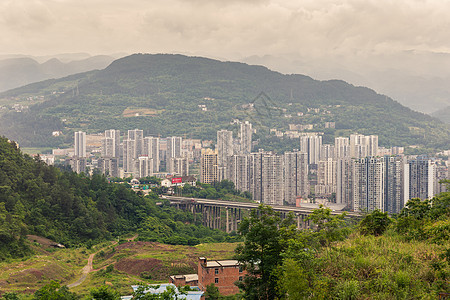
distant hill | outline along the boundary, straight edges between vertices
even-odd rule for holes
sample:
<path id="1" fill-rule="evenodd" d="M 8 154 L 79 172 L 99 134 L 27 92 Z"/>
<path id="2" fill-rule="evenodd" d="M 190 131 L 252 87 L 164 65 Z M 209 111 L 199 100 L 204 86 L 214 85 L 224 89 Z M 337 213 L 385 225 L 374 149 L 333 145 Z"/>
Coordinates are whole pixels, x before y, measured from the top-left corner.
<path id="1" fill-rule="evenodd" d="M 445 123 L 450 124 L 450 106 L 447 107 L 442 109 L 441 109 L 431 114 L 434 117 L 441 120 L 441 121 Z"/>
<path id="2" fill-rule="evenodd" d="M 114 57 L 103 55 L 99 55 L 90 57 L 64 62 L 57 58 L 51 58 L 40 64 L 36 59 L 28 57 L 17 57 L 0 60 L 0 92 L 26 85 L 32 83 L 52 78 L 59 78 L 73 74 L 98 69 L 103 69 L 111 63 L 114 59 Z M 73 57 L 77 58 L 80 55 Z M 60 56 L 63 58 L 66 56 Z"/>
<path id="3" fill-rule="evenodd" d="M 23 145 L 51 145 L 72 141 L 74 129 L 96 132 L 111 128 L 125 130 L 135 128 L 144 129 L 146 135 L 181 135 L 214 139 L 217 130 L 226 128 L 235 129 L 230 123 L 233 119 L 250 120 L 256 129 L 255 139 L 263 140 L 269 136 L 270 129 L 288 130 L 289 124 L 314 124 L 314 131 L 324 132 L 324 142 L 333 142 L 335 136 L 358 132 L 362 134 L 379 134 L 381 146 L 398 146 L 416 145 L 432 148 L 447 147 L 450 140 L 450 127 L 427 115 L 413 111 L 384 95 L 380 95 L 368 88 L 354 86 L 340 80 L 318 81 L 303 75 L 285 75 L 262 67 L 233 62 L 223 62 L 206 58 L 164 54 L 135 54 L 115 61 L 103 70 L 83 73 L 55 80 L 48 80 L 12 90 L 0 94 L 0 104 L 6 107 L 0 120 L 0 133 L 18 141 Z M 12 112 L 8 105 L 30 102 L 29 111 Z M 51 138 L 51 130 L 62 130 L 66 137 Z M 335 122 L 336 129 L 325 128 L 325 122 Z M 36 103 L 29 99 L 41 96 Z"/>

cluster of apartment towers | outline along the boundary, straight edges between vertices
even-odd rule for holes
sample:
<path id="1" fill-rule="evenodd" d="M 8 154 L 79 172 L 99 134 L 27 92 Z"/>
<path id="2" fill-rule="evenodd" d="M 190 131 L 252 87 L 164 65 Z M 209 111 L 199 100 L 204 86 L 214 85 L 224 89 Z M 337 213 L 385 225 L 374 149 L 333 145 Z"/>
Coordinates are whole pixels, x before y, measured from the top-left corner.
<path id="1" fill-rule="evenodd" d="M 336 137 L 334 145 L 322 144 L 322 136 L 317 133 L 309 133 L 300 137 L 299 148 L 281 155 L 261 149 L 257 152 L 252 152 L 252 135 L 254 131 L 250 122 L 240 122 L 239 138 L 234 139 L 232 131 L 224 130 L 217 131 L 217 143 L 215 149 L 202 148 L 200 158 L 200 182 L 211 183 L 226 179 L 232 181 L 238 190 L 251 192 L 253 200 L 270 205 L 296 205 L 309 199 L 312 193 L 317 197 L 329 197 L 335 194 L 334 201 L 353 211 L 372 211 L 376 209 L 397 214 L 410 198 L 429 198 L 444 190 L 438 179 L 448 177 L 448 169 L 439 170 L 435 160 L 420 156 L 414 157 L 404 157 L 402 147 L 387 149 L 378 146 L 378 136 L 353 134 L 348 137 Z M 102 158 L 98 159 L 98 168 L 105 174 L 117 176 L 119 167 L 119 157 L 122 157 L 124 172 L 138 178 L 152 175 L 160 171 L 160 137 L 143 137 L 143 130 L 128 130 L 128 138 L 120 145 L 120 132 L 116 130 L 106 130 L 103 142 Z M 182 137 L 167 137 L 166 173 L 182 176 L 188 175 L 190 157 L 182 146 Z M 82 140 L 83 132 L 75 133 L 75 157 L 77 157 L 77 133 Z"/>

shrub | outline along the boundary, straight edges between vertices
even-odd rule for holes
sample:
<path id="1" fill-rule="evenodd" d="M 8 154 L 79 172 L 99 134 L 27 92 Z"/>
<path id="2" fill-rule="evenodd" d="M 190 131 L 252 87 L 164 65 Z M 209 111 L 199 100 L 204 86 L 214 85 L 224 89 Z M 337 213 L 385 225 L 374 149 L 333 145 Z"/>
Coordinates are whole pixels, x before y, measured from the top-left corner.
<path id="1" fill-rule="evenodd" d="M 361 234 L 378 236 L 383 234 L 386 230 L 389 225 L 392 221 L 387 212 L 383 212 L 376 210 L 371 213 L 365 216 L 363 220 L 359 223 L 359 230 Z"/>

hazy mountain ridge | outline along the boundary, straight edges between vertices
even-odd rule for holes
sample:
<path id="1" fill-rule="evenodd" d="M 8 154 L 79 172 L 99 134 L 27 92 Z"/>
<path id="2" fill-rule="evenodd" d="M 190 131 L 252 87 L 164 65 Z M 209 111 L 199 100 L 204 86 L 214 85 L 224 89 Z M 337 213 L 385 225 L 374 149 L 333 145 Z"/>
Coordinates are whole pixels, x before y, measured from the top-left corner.
<path id="1" fill-rule="evenodd" d="M 307 76 L 298 74 L 286 75 L 272 71 L 265 67 L 233 62 L 223 62 L 206 58 L 164 54 L 135 54 L 115 61 L 103 70 L 74 75 L 65 78 L 37 83 L 0 94 L 0 98 L 9 97 L 21 98 L 31 95 L 45 95 L 46 101 L 30 108 L 29 113 L 8 113 L 0 119 L 0 133 L 23 142 L 32 144 L 37 141 L 36 132 L 24 129 L 32 126 L 31 117 L 26 116 L 32 112 L 34 117 L 40 120 L 43 132 L 47 135 L 53 130 L 63 130 L 67 134 L 67 142 L 72 140 L 71 131 L 78 130 L 97 132 L 111 128 L 122 129 L 143 128 L 148 135 L 182 135 L 214 139 L 217 129 L 230 128 L 231 119 L 251 120 L 257 130 L 256 138 L 266 138 L 271 128 L 286 130 L 289 124 L 316 124 L 315 131 L 325 132 L 324 140 L 331 143 L 335 135 L 344 135 L 355 132 L 380 135 L 380 144 L 384 146 L 421 145 L 427 147 L 445 147 L 450 139 L 450 131 L 448 127 L 430 116 L 413 111 L 386 96 L 378 94 L 369 88 L 357 87 L 340 80 L 319 81 Z M 138 108 L 148 113 L 126 118 L 122 113 L 128 108 Z M 324 122 L 336 122 L 336 129 L 323 128 Z M 57 122 L 47 122 L 50 116 L 65 122 L 57 127 Z M 316 108 L 319 112 L 311 112 L 310 108 Z M 206 112 L 198 106 L 206 106 Z"/>
<path id="2" fill-rule="evenodd" d="M 53 78 L 59 78 L 73 74 L 84 72 L 97 69 L 102 69 L 109 65 L 115 58 L 111 56 L 103 55 L 99 55 L 85 58 L 78 60 L 71 60 L 67 62 L 63 62 L 56 57 L 51 58 L 40 64 L 36 59 L 29 57 L 16 57 L 0 60 L 0 92 L 5 91 L 36 82 Z M 77 58 L 79 55 L 73 57 Z"/>
<path id="3" fill-rule="evenodd" d="M 431 114 L 434 117 L 441 120 L 441 121 L 445 123 L 450 124 L 450 106 L 446 106 L 448 107 L 439 110 Z"/>
<path id="4" fill-rule="evenodd" d="M 319 79 L 339 78 L 356 85 L 368 86 L 380 93 L 388 95 L 403 105 L 422 112 L 429 113 L 450 105 L 450 89 L 447 83 L 450 79 L 450 54 L 425 51 L 401 51 L 403 52 L 384 53 L 367 57 L 360 55 L 355 55 L 350 57 L 324 57 L 308 58 L 295 55 L 273 56 L 269 55 L 263 56 L 251 56 L 240 59 L 240 61 L 253 64 L 261 64 L 278 71 L 285 73 L 296 73 L 300 72 Z"/>

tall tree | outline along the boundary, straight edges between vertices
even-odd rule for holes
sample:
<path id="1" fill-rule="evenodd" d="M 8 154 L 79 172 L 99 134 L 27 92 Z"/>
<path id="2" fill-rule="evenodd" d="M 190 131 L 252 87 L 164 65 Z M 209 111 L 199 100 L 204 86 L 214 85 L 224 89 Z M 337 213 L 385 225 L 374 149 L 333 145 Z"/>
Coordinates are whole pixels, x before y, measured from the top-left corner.
<path id="1" fill-rule="evenodd" d="M 269 206 L 261 205 L 256 210 L 252 210 L 249 217 L 243 220 L 239 229 L 239 233 L 244 236 L 244 241 L 243 245 L 238 246 L 236 250 L 236 258 L 247 272 L 242 281 L 237 284 L 244 292 L 245 299 L 274 299 L 279 298 L 278 291 L 276 287 L 278 274 L 277 270 L 282 262 L 282 255 L 286 241 L 294 237 L 296 233 L 296 229 L 294 224 L 292 215 L 282 221 L 279 214 Z"/>

